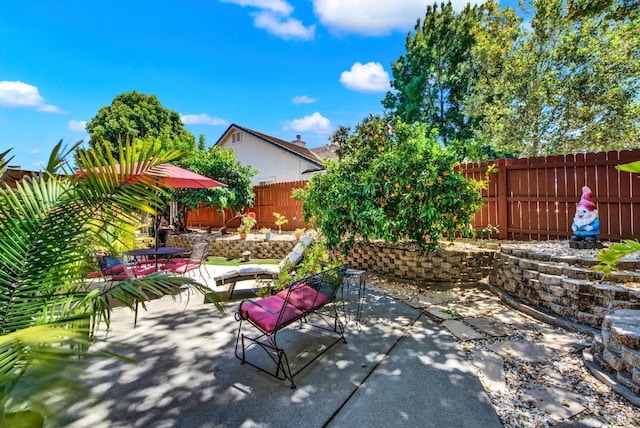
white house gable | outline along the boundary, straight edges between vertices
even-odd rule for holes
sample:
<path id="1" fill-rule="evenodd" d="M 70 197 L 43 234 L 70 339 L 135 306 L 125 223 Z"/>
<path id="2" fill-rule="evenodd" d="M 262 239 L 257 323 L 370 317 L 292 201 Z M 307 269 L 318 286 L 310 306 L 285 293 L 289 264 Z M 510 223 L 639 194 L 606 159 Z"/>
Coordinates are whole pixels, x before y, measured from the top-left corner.
<path id="1" fill-rule="evenodd" d="M 260 171 L 253 177 L 252 184 L 256 185 L 303 180 L 309 179 L 313 173 L 320 170 L 319 162 L 315 164 L 292 152 L 278 145 L 272 143 L 250 133 L 232 126 L 225 133 L 216 145 L 223 149 L 232 149 L 240 163 L 244 165 L 249 165 Z"/>

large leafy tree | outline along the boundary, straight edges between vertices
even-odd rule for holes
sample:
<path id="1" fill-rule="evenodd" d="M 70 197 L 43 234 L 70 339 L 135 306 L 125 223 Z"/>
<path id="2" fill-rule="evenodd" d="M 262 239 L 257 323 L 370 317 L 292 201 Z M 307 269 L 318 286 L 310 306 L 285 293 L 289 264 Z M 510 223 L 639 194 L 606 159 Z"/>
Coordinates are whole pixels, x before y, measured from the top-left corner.
<path id="1" fill-rule="evenodd" d="M 185 130 L 179 114 L 163 107 L 155 95 L 147 95 L 133 91 L 117 95 L 113 100 L 111 105 L 101 108 L 96 116 L 88 122 L 86 128 L 90 136 L 90 147 L 96 147 L 105 141 L 109 146 L 113 155 L 117 156 L 118 143 L 128 138 L 147 139 L 164 149 L 177 148 L 186 152 L 194 150 L 196 146 L 195 137 L 189 131 Z"/>
<path id="2" fill-rule="evenodd" d="M 249 166 L 243 166 L 237 159 L 233 150 L 222 150 L 216 146 L 206 148 L 204 139 L 202 136 L 197 150 L 180 161 L 182 166 L 196 173 L 210 177 L 227 184 L 227 187 L 220 187 L 212 189 L 173 189 L 172 193 L 179 206 L 180 216 L 182 224 L 186 226 L 188 210 L 198 208 L 201 203 L 206 207 L 217 206 L 220 212 L 224 213 L 224 209 L 230 209 L 234 211 L 239 211 L 246 207 L 253 206 L 255 196 L 251 182 L 252 178 L 257 171 Z"/>
<path id="3" fill-rule="evenodd" d="M 135 179 L 155 166 L 179 157 L 178 151 L 159 151 L 145 145 L 128 144 L 119 150 L 119 168 L 109 150 L 93 149 L 77 153 L 64 150 L 60 142 L 54 149 L 44 172 L 32 178 L 26 178 L 14 188 L 0 187 L 0 356 L 0 426 L 6 426 L 5 411 L 27 406 L 45 413 L 48 393 L 55 391 L 55 402 L 59 405 L 68 404 L 60 393 L 70 392 L 75 382 L 66 382 L 65 369 L 79 364 L 78 356 L 105 355 L 103 351 L 94 353 L 89 346 L 95 340 L 93 333 L 100 321 L 109 319 L 110 299 L 115 299 L 133 308 L 137 301 L 143 304 L 148 298 L 147 293 L 160 294 L 169 293 L 177 287 L 188 285 L 204 293 L 205 288 L 191 279 L 168 275 L 152 275 L 136 280 L 130 279 L 117 283 L 98 283 L 88 288 L 84 276 L 87 271 L 98 269 L 94 251 L 96 247 L 113 248 L 114 226 L 134 227 L 143 212 L 151 213 L 163 190 L 149 182 Z M 80 174 L 66 162 L 74 153 L 77 160 Z"/>
<path id="4" fill-rule="evenodd" d="M 439 5 L 429 5 L 423 20 L 417 22 L 414 34 L 408 34 L 406 40 L 406 52 L 392 65 L 393 79 L 391 83 L 393 90 L 388 92 L 383 102 L 384 107 L 406 123 L 425 123 L 429 129 L 438 129 L 438 140 L 447 145 L 457 141 L 470 140 L 477 126 L 477 120 L 464 112 L 463 105 L 472 88 L 474 75 L 471 53 L 475 42 L 474 33 L 481 16 L 481 8 L 468 5 L 459 13 L 455 12 L 450 2 Z"/>
<path id="5" fill-rule="evenodd" d="M 407 36 L 406 51 L 393 66 L 393 92 L 388 93 L 382 104 L 407 123 L 421 122 L 438 131 L 440 140 L 457 151 L 459 156 L 474 159 L 507 155 L 532 156 L 574 152 L 634 148 L 640 140 L 640 11 L 638 0 L 531 0 L 523 3 L 522 15 L 527 16 L 526 26 L 513 9 L 501 7 L 493 0 L 478 7 L 468 7 L 456 14 L 449 5 L 428 7 L 424 20 L 415 27 L 415 33 Z"/>
<path id="6" fill-rule="evenodd" d="M 530 30 L 521 32 L 521 38 L 506 55 L 509 61 L 499 60 L 505 65 L 502 75 L 495 76 L 491 84 L 478 87 L 481 92 L 488 87 L 499 88 L 510 96 L 502 98 L 494 107 L 501 112 L 486 119 L 482 132 L 495 145 L 509 148 L 521 155 L 532 156 L 561 153 L 631 148 L 636 146 L 640 137 L 640 126 L 638 97 L 640 93 L 640 16 L 637 10 L 622 19 L 614 10 L 620 8 L 620 2 L 614 2 L 610 6 L 580 13 L 572 12 L 571 5 L 575 3 L 558 0 L 531 0 L 530 5 L 533 12 Z"/>
<path id="7" fill-rule="evenodd" d="M 358 124 L 353 133 L 345 128 L 339 129 L 334 138 L 341 143 L 339 163 L 327 162 L 325 174 L 313 176 L 306 189 L 296 194 L 302 200 L 305 220 L 318 226 L 330 246 L 345 245 L 342 249 L 347 250 L 357 237 L 382 239 L 393 242 L 405 239 L 412 240 L 422 248 L 434 248 L 444 233 L 452 237 L 457 233 L 465 234 L 471 232 L 468 225 L 481 203 L 480 189 L 481 183 L 466 179 L 454 171 L 456 155 L 441 145 L 423 124 L 407 125 L 394 119 L 370 116 Z"/>

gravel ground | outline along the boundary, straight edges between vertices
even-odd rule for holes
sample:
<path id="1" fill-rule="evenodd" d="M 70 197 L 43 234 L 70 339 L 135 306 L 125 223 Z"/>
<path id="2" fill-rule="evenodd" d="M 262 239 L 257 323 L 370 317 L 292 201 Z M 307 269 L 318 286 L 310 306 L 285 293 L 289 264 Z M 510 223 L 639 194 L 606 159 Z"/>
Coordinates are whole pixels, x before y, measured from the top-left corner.
<path id="1" fill-rule="evenodd" d="M 506 388 L 499 391 L 486 390 L 497 413 L 505 427 L 533 427 L 556 426 L 597 427 L 640 427 L 640 409 L 634 406 L 597 379 L 587 370 L 582 359 L 582 347 L 578 347 L 574 351 L 540 363 L 532 363 L 505 359 Z M 371 286 L 392 296 L 408 302 L 419 300 L 440 298 L 440 302 L 446 304 L 465 302 L 472 295 L 498 300 L 491 292 L 483 288 L 453 287 L 443 292 L 442 287 L 432 288 L 427 286 L 385 279 L 370 274 L 368 278 Z M 565 420 L 555 420 L 543 409 L 539 409 L 527 396 L 527 390 L 538 385 L 554 386 L 566 389 L 580 395 L 580 404 L 586 408 L 577 415 Z M 513 321 L 529 327 L 508 339 L 520 338 L 536 342 L 540 339 L 540 331 L 551 329 L 567 336 L 572 335 L 586 344 L 590 343 L 591 338 L 583 334 L 571 332 L 545 324 L 524 314 L 518 313 L 518 319 Z M 462 342 L 462 346 L 470 360 L 475 349 L 484 349 L 493 342 L 506 339 L 494 338 Z"/>

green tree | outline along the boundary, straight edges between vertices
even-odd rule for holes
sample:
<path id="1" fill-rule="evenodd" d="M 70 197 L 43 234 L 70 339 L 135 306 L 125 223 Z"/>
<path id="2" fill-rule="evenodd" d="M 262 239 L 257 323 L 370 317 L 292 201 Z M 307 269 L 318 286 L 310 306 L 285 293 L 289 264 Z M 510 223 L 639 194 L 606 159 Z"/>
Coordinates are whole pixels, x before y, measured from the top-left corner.
<path id="1" fill-rule="evenodd" d="M 176 148 L 189 153 L 194 150 L 196 146 L 195 136 L 185 129 L 179 114 L 163 107 L 155 95 L 146 95 L 133 91 L 117 95 L 113 100 L 111 105 L 101 108 L 96 116 L 88 122 L 86 128 L 90 136 L 89 147 L 95 147 L 103 141 L 107 142 L 113 155 L 118 156 L 118 143 L 130 138 L 145 139 L 150 140 L 163 149 Z"/>
<path id="2" fill-rule="evenodd" d="M 305 190 L 294 195 L 303 201 L 304 221 L 317 225 L 331 247 L 345 243 L 343 250 L 347 250 L 357 237 L 368 239 L 378 238 L 393 242 L 408 238 L 423 248 L 434 248 L 444 233 L 452 237 L 457 233 L 463 234 L 472 233 L 468 226 L 481 201 L 480 189 L 481 183 L 466 179 L 454 171 L 456 155 L 444 147 L 428 132 L 423 124 L 406 125 L 393 119 L 370 116 L 357 125 L 353 133 L 346 135 L 347 129 L 342 127 L 334 137 L 344 141 L 339 152 L 339 162 L 327 162 L 325 174 L 313 176 Z"/>
<path id="3" fill-rule="evenodd" d="M 77 154 L 79 174 L 66 163 L 77 145 L 66 151 L 60 143 L 55 146 L 45 171 L 41 174 L 18 183 L 17 188 L 1 187 L 0 192 L 0 356 L 0 426 L 6 426 L 6 413 L 18 408 L 28 407 L 47 415 L 51 422 L 54 412 L 49 399 L 54 396 L 54 405 L 68 405 L 64 393 L 71 393 L 77 384 L 77 377 L 70 382 L 67 369 L 75 367 L 83 361 L 80 357 L 114 355 L 105 350 L 93 352 L 91 345 L 96 339 L 93 334 L 100 321 L 109 321 L 110 299 L 115 299 L 130 307 L 148 300 L 147 293 L 160 294 L 170 293 L 177 287 L 188 285 L 204 293 L 207 288 L 188 278 L 169 275 L 151 275 L 139 280 L 128 279 L 118 283 L 99 283 L 88 289 L 84 276 L 86 272 L 98 269 L 94 251 L 95 246 L 112 248 L 113 228 L 117 226 L 134 227 L 143 212 L 153 213 L 152 207 L 163 190 L 150 183 L 127 179 L 135 167 L 140 174 L 159 164 L 173 160 L 180 154 L 176 151 L 158 151 L 147 146 L 139 147 L 132 143 L 120 148 L 120 168 L 109 153 L 94 148 Z"/>
<path id="4" fill-rule="evenodd" d="M 252 178 L 258 171 L 251 167 L 240 164 L 232 150 L 221 150 L 218 146 L 213 146 L 208 149 L 204 148 L 204 140 L 201 139 L 200 147 L 193 153 L 185 157 L 180 161 L 180 165 L 196 173 L 209 177 L 227 184 L 227 187 L 222 187 L 210 189 L 172 189 L 171 193 L 178 204 L 182 224 L 186 227 L 188 210 L 198 208 L 199 205 L 204 203 L 205 207 L 217 206 L 220 213 L 224 213 L 223 209 L 230 209 L 237 212 L 246 207 L 253 206 L 255 196 L 251 182 Z"/>
<path id="5" fill-rule="evenodd" d="M 509 71 L 512 66 L 511 57 L 521 36 L 521 19 L 514 8 L 501 8 L 495 1 L 491 0 L 482 5 L 485 11 L 482 15 L 480 25 L 475 27 L 473 33 L 475 41 L 471 52 L 474 74 L 473 89 L 463 103 L 465 113 L 476 119 L 478 126 L 475 130 L 473 139 L 459 142 L 467 147 L 464 153 L 469 159 L 478 160 L 489 158 L 510 157 L 513 151 L 500 143 L 502 137 L 501 128 L 492 126 L 495 123 L 499 123 L 501 118 L 509 117 L 512 111 L 511 104 L 513 97 L 511 75 Z"/>
<path id="6" fill-rule="evenodd" d="M 394 90 L 387 93 L 382 105 L 405 123 L 425 123 L 429 129 L 437 129 L 439 139 L 446 145 L 459 141 L 465 141 L 471 138 L 477 126 L 477 120 L 464 112 L 463 105 L 468 96 L 473 84 L 473 74 L 471 52 L 475 42 L 474 34 L 480 21 L 481 11 L 480 7 L 467 5 L 459 14 L 454 11 L 450 2 L 439 5 L 429 5 L 422 23 L 419 19 L 413 33 L 408 34 L 406 40 L 406 51 L 392 66 L 393 79 L 391 83 Z"/>
<path id="7" fill-rule="evenodd" d="M 563 153 L 631 148 L 636 147 L 640 138 L 640 110 L 638 102 L 640 93 L 640 25 L 638 9 L 621 18 L 622 2 L 610 2 L 609 6 L 575 11 L 576 3 L 584 5 L 588 2 L 565 2 L 561 0 L 531 0 L 530 6 L 533 13 L 528 30 L 521 29 L 517 41 L 510 45 L 511 51 L 493 57 L 488 54 L 500 40 L 484 40 L 476 50 L 478 61 L 487 64 L 498 63 L 503 71 L 477 85 L 475 94 L 470 103 L 476 109 L 493 113 L 486 116 L 479 135 L 495 147 L 507 148 L 522 156 L 533 156 Z M 497 91 L 502 91 L 502 97 L 486 98 Z"/>

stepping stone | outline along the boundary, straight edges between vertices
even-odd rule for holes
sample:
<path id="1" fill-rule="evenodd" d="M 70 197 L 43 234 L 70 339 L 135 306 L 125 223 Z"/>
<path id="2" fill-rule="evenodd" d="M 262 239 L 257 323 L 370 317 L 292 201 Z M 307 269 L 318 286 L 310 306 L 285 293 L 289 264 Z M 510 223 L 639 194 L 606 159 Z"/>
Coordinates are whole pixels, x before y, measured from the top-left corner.
<path id="1" fill-rule="evenodd" d="M 490 391 L 497 392 L 506 389 L 506 377 L 504 369 L 504 360 L 495 353 L 480 349 L 477 349 L 472 353 L 473 363 L 478 369 L 480 373 L 480 379 L 484 387 Z"/>
<path id="2" fill-rule="evenodd" d="M 581 403 L 582 396 L 566 389 L 553 386 L 536 386 L 523 391 L 522 400 L 532 402 L 536 408 L 542 410 L 555 420 L 560 421 L 570 418 L 582 412 L 586 409 Z"/>
<path id="3" fill-rule="evenodd" d="M 483 333 L 487 334 L 493 337 L 501 337 L 510 336 L 514 334 L 512 330 L 500 324 L 493 319 L 482 317 L 476 318 L 468 318 L 464 320 L 476 329 Z"/>
<path id="4" fill-rule="evenodd" d="M 540 332 L 543 334 L 542 341 L 546 347 L 551 348 L 564 354 L 575 352 L 585 347 L 586 345 L 585 341 L 580 339 L 574 334 L 569 332 L 550 329 L 544 329 Z"/>
<path id="5" fill-rule="evenodd" d="M 496 342 L 487 346 L 488 349 L 497 353 L 506 359 L 513 358 L 528 362 L 542 362 L 548 359 L 553 359 L 557 355 L 543 346 L 524 340 L 508 340 L 501 342 Z"/>
<path id="6" fill-rule="evenodd" d="M 412 300 L 409 304 L 413 307 L 417 309 L 422 309 L 427 308 L 433 305 L 434 304 L 421 296 L 419 296 L 414 300 Z"/>
<path id="7" fill-rule="evenodd" d="M 522 330 L 526 332 L 532 332 L 537 333 L 538 329 L 533 325 L 528 322 L 525 322 L 522 317 L 515 312 L 505 309 L 500 309 L 492 313 L 492 316 L 498 321 L 509 326 L 513 327 L 518 330 Z"/>
<path id="8" fill-rule="evenodd" d="M 435 316 L 436 317 L 440 320 L 449 320 L 456 319 L 460 318 L 460 316 L 451 314 L 447 309 L 437 306 L 432 306 L 427 309 L 428 313 Z"/>
<path id="9" fill-rule="evenodd" d="M 454 310 L 461 314 L 464 318 L 479 317 L 485 315 L 489 312 L 490 313 L 491 311 L 485 308 L 485 309 L 478 308 L 476 307 L 468 306 L 464 303 L 460 303 L 450 309 Z"/>
<path id="10" fill-rule="evenodd" d="M 446 328 L 457 338 L 462 341 L 477 339 L 481 339 L 486 337 L 485 335 L 475 330 L 471 327 L 465 324 L 461 321 L 455 320 L 446 320 L 441 324 Z"/>

